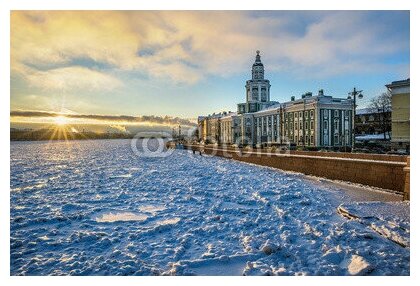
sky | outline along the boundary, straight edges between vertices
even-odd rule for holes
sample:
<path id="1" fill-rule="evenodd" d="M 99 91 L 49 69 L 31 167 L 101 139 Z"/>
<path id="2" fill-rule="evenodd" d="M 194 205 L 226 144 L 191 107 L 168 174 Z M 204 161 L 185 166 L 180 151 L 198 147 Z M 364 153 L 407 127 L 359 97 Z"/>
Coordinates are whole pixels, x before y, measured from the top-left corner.
<path id="1" fill-rule="evenodd" d="M 385 91 L 385 84 L 410 77 L 410 11 L 35 11 L 12 11 L 11 18 L 11 124 L 52 122 L 57 114 L 69 114 L 68 118 L 78 123 L 103 123 L 107 125 L 123 126 L 134 124 L 165 126 L 184 124 L 198 116 L 223 111 L 236 111 L 236 104 L 245 101 L 245 81 L 251 78 L 251 67 L 255 59 L 255 51 L 260 49 L 266 77 L 271 83 L 271 100 L 283 102 L 309 91 L 316 93 L 321 87 L 328 96 L 344 97 L 355 87 L 363 91 L 365 98 L 359 103 L 360 107 L 367 106 L 372 98 Z"/>

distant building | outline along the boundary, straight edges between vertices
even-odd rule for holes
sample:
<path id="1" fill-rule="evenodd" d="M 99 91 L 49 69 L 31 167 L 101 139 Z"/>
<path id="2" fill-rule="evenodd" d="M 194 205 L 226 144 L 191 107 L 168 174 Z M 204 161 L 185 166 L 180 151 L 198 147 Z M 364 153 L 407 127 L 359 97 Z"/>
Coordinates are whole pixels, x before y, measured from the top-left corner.
<path id="1" fill-rule="evenodd" d="M 390 84 L 386 85 L 386 86 L 392 95 L 392 136 L 391 143 L 392 149 L 397 150 L 404 150 L 409 151 L 410 141 L 410 78 L 405 80 L 395 81 Z"/>
<path id="2" fill-rule="evenodd" d="M 206 118 L 205 116 L 199 116 L 198 119 L 198 138 L 201 139 L 205 138 L 207 137 L 207 133 Z"/>
<path id="3" fill-rule="evenodd" d="M 198 122 L 200 133 L 200 140 L 208 142 L 223 144 L 254 145 L 273 145 L 294 143 L 298 146 L 325 147 L 333 147 L 352 146 L 352 118 L 353 100 L 345 98 L 336 98 L 326 95 L 322 89 L 314 97 L 310 91 L 302 95 L 299 100 L 292 96 L 289 102 L 281 103 L 270 100 L 270 81 L 264 78 L 264 67 L 261 61 L 260 52 L 258 51 L 252 69 L 252 79 L 246 82 L 246 102 L 238 104 L 238 109 L 236 113 L 222 113 L 210 115 L 206 117 L 199 117 Z"/>
<path id="4" fill-rule="evenodd" d="M 371 108 L 365 108 L 356 110 L 355 121 L 355 131 L 356 137 L 363 135 L 383 135 L 382 139 L 390 139 L 391 127 L 391 111 L 382 112 Z"/>
<path id="5" fill-rule="evenodd" d="M 204 116 L 199 116 L 198 121 L 199 139 L 207 143 L 216 143 L 220 141 L 220 118 L 226 114 L 227 113 L 213 113 L 212 115 Z"/>

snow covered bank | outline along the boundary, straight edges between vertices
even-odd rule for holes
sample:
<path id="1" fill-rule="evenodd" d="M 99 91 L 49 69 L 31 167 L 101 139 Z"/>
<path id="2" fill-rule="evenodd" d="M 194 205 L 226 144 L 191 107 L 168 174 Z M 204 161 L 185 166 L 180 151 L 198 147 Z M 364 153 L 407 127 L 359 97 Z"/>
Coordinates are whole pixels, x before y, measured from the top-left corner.
<path id="1" fill-rule="evenodd" d="M 171 156 L 162 158 L 138 158 L 131 153 L 129 141 L 115 140 L 111 141 L 57 142 L 11 142 L 11 275 L 360 275 L 409 275 L 410 247 L 403 247 L 380 234 L 369 225 L 345 218 L 336 212 L 341 203 L 349 209 L 353 200 L 338 185 L 313 183 L 304 176 L 216 157 L 193 155 L 183 150 L 175 150 Z M 409 219 L 401 222 L 401 226 L 409 231 Z M 389 205 L 388 213 L 396 211 L 393 206 Z M 400 205 L 399 209 L 408 209 L 410 205 Z"/>
<path id="2" fill-rule="evenodd" d="M 409 208 L 410 204 L 407 200 L 403 202 L 365 202 L 349 203 L 343 204 L 338 207 L 338 212 L 347 218 L 355 220 L 369 227 L 381 235 L 398 244 L 404 247 L 410 247 L 410 219 Z"/>

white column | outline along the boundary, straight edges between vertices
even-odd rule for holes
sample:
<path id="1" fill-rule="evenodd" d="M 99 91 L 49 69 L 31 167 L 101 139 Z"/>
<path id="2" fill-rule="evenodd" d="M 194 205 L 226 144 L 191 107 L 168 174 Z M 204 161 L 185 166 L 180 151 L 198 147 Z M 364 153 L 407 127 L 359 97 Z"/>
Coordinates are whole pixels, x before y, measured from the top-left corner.
<path id="1" fill-rule="evenodd" d="M 342 139 L 341 145 L 343 145 L 343 142 L 345 146 L 345 111 L 343 110 L 341 110 L 341 117 L 342 123 L 341 121 L 342 127 L 342 131 L 339 135 L 341 141 Z"/>
<path id="2" fill-rule="evenodd" d="M 274 119 L 276 116 L 274 113 L 272 116 L 272 137 L 274 140 L 275 128 L 277 128 L 277 124 L 278 123 L 274 124 Z"/>
<path id="3" fill-rule="evenodd" d="M 331 124 L 332 114 L 332 112 L 330 108 L 328 111 L 328 115 L 329 131 L 328 138 L 329 146 L 332 146 L 333 145 L 332 142 L 333 139 L 331 138 L 333 134 L 332 125 L 334 124 Z"/>

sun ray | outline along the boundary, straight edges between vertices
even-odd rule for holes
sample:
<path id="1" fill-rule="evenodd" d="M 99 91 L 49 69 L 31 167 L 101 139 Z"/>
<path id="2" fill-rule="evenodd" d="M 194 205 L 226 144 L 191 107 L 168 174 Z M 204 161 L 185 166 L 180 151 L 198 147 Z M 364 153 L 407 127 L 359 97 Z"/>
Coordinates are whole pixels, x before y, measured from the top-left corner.
<path id="1" fill-rule="evenodd" d="M 56 134 L 57 134 L 58 130 L 55 126 L 53 129 L 53 130 L 52 134 L 51 134 L 49 142 L 52 142 L 53 141 Z"/>

